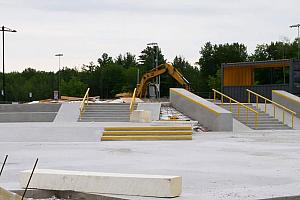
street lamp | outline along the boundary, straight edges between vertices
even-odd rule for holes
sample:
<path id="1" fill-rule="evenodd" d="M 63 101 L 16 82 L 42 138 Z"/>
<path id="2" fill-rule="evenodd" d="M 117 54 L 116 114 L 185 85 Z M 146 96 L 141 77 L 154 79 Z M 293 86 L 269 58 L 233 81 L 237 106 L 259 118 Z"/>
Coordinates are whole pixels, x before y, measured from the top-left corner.
<path id="1" fill-rule="evenodd" d="M 3 88 L 1 92 L 3 96 L 3 100 L 5 104 L 6 98 L 5 82 L 5 60 L 4 45 L 5 47 L 4 42 L 4 32 L 18 32 L 15 30 L 13 30 L 4 26 L 2 26 L 0 31 L 2 31 L 3 48 L 3 73 L 2 71 L 3 75 L 2 79 L 3 83 L 3 87 L 2 85 Z"/>
<path id="2" fill-rule="evenodd" d="M 300 50 L 299 36 L 299 30 L 300 24 L 294 24 L 296 25 L 291 25 L 290 28 L 296 28 L 297 26 L 298 31 L 298 35 L 297 39 L 298 45 L 298 60 L 300 55 L 299 48 Z"/>
<path id="3" fill-rule="evenodd" d="M 57 56 L 59 61 L 59 65 L 58 78 L 58 98 L 59 100 L 61 96 L 60 89 L 61 82 L 60 79 L 61 79 L 60 74 L 60 58 L 64 55 L 61 53 L 59 54 L 55 54 L 55 56 Z"/>
<path id="4" fill-rule="evenodd" d="M 152 42 L 153 43 L 148 43 L 147 46 L 151 46 L 155 48 L 156 57 L 155 60 L 155 64 L 154 68 L 158 66 L 158 43 Z M 160 98 L 160 74 L 157 78 L 156 76 L 156 83 L 158 91 L 158 98 Z"/>

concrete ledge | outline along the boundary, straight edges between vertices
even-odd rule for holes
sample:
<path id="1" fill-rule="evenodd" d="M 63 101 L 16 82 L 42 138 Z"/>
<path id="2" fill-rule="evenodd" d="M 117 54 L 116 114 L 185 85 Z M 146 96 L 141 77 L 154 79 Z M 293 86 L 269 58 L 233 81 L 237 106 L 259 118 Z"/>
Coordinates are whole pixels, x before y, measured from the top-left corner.
<path id="1" fill-rule="evenodd" d="M 182 178 L 178 176 L 145 175 L 141 174 L 126 174 L 108 173 L 90 172 L 70 171 L 43 169 L 37 169 L 32 178 L 29 188 L 33 188 L 51 190 L 66 190 L 90 193 L 107 193 L 112 194 L 135 195 L 142 196 L 165 197 L 175 197 L 180 195 L 182 191 Z M 21 187 L 25 188 L 30 175 L 30 170 L 21 172 L 20 177 L 20 181 Z"/>
<path id="2" fill-rule="evenodd" d="M 300 97 L 297 96 L 285 91 L 281 90 L 272 90 L 272 100 L 282 105 L 295 112 L 297 117 L 300 117 Z"/>
<path id="3" fill-rule="evenodd" d="M 170 99 L 171 105 L 179 111 L 193 119 L 198 121 L 204 126 L 213 131 L 233 131 L 233 120 L 232 113 L 218 106 L 213 103 L 206 100 L 184 89 L 180 88 L 170 88 Z"/>

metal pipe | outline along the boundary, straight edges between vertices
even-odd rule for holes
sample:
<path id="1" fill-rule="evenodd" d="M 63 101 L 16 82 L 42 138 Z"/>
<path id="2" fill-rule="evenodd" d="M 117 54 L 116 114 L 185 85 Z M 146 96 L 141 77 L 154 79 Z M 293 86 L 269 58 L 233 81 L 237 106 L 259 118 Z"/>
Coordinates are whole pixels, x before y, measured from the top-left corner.
<path id="1" fill-rule="evenodd" d="M 3 163 L 1 168 L 0 175 L 0 177 L 2 173 L 7 160 L 8 156 L 9 155 L 6 155 Z"/>
<path id="2" fill-rule="evenodd" d="M 3 86 L 2 84 L 3 90 L 2 88 L 3 95 L 2 93 L 3 97 L 4 104 L 6 100 L 5 83 L 5 55 L 4 51 L 5 47 L 4 49 L 5 44 L 4 39 L 4 26 L 2 26 L 2 32 L 3 48 L 3 64 L 2 62 L 3 66 L 3 72 L 2 70 L 3 75 L 2 78 L 3 78 L 2 82 Z"/>
<path id="3" fill-rule="evenodd" d="M 24 192 L 22 196 L 22 199 L 20 200 L 23 200 L 27 191 L 31 180 L 36 167 L 38 162 L 38 158 L 37 158 L 32 171 L 30 177 L 28 181 Z"/>

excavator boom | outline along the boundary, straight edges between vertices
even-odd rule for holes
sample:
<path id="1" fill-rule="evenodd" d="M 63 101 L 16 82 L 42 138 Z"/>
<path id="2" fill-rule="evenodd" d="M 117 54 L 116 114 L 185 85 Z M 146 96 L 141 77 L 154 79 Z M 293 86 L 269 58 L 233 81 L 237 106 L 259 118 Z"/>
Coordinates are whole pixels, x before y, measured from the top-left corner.
<path id="1" fill-rule="evenodd" d="M 180 84 L 187 90 L 190 90 L 190 85 L 189 83 L 184 77 L 175 67 L 170 64 L 166 63 L 167 64 L 162 64 L 151 70 L 145 73 L 142 78 L 140 82 L 137 87 L 136 96 L 137 97 L 141 98 L 141 97 L 145 96 L 148 84 L 152 79 L 156 77 L 165 73 L 167 73 L 171 76 Z"/>

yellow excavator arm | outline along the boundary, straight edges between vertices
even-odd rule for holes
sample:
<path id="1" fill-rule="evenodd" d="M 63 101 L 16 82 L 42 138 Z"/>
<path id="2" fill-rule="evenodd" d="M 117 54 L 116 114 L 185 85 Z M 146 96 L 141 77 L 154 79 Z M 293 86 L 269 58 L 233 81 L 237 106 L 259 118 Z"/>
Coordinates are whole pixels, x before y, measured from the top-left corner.
<path id="1" fill-rule="evenodd" d="M 190 85 L 189 83 L 184 77 L 175 67 L 170 64 L 166 63 L 167 64 L 162 64 L 151 70 L 145 73 L 142 78 L 140 82 L 137 87 L 136 93 L 136 97 L 138 97 L 140 98 L 145 96 L 148 84 L 151 80 L 152 79 L 156 77 L 165 73 L 167 73 L 172 77 L 187 90 L 190 90 Z"/>

